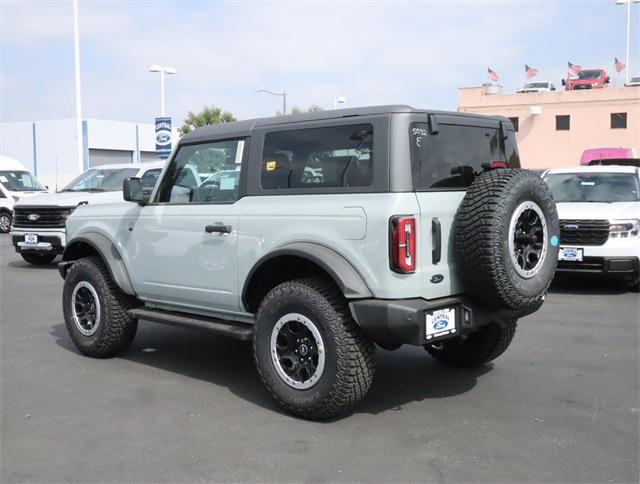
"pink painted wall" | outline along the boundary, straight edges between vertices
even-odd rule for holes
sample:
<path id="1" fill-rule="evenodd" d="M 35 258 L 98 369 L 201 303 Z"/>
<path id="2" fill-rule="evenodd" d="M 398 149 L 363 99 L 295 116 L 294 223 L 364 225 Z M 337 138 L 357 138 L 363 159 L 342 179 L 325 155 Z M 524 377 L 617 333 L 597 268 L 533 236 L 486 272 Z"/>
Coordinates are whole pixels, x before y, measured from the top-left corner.
<path id="1" fill-rule="evenodd" d="M 542 168 L 575 166 L 579 164 L 582 153 L 585 149 L 604 147 L 621 147 L 634 148 L 640 152 L 640 87 L 611 88 L 568 92 L 562 91 L 522 94 L 485 94 L 483 87 L 459 88 L 458 95 L 460 112 L 466 112 L 491 115 L 500 115 L 519 118 L 519 130 L 517 137 L 523 168 Z M 611 129 L 610 114 L 627 112 L 627 129 Z M 556 131 L 556 115 L 571 115 L 570 131 Z M 539 106 L 542 114 L 531 114 L 530 110 L 531 106 Z"/>

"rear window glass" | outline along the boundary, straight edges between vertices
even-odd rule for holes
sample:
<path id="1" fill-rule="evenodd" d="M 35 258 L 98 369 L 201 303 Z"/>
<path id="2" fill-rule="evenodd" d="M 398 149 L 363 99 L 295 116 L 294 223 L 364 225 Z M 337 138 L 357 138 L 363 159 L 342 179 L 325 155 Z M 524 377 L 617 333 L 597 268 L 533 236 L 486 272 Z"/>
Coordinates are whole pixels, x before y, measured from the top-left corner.
<path id="1" fill-rule="evenodd" d="M 438 124 L 437 134 L 429 134 L 428 123 L 411 123 L 410 128 L 410 136 L 414 189 L 418 191 L 433 189 L 464 189 L 472 183 L 474 178 L 485 170 L 485 166 L 493 161 L 506 162 L 511 169 L 520 166 L 515 140 L 515 132 L 505 130 L 506 139 L 501 143 L 499 139 L 499 128 Z"/>
<path id="2" fill-rule="evenodd" d="M 367 186 L 371 184 L 373 175 L 373 127 L 369 124 L 349 125 L 266 133 L 262 159 L 261 178 L 262 189 L 271 189 Z"/>

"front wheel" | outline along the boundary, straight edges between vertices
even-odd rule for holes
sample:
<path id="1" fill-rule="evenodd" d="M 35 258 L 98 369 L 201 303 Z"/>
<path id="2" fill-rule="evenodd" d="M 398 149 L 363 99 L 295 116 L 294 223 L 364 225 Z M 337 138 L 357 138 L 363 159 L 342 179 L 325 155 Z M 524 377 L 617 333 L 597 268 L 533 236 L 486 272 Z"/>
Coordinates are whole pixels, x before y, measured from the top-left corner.
<path id="1" fill-rule="evenodd" d="M 10 232 L 12 220 L 12 215 L 6 212 L 0 212 L 0 233 L 6 233 Z"/>
<path id="2" fill-rule="evenodd" d="M 33 265 L 43 266 L 49 264 L 57 257 L 56 253 L 52 254 L 32 252 L 21 252 L 22 258 L 27 262 Z"/>
<path id="3" fill-rule="evenodd" d="M 63 309 L 66 327 L 76 347 L 83 355 L 99 358 L 111 357 L 126 349 L 134 338 L 137 328 L 137 320 L 128 316 L 127 310 L 136 305 L 136 299 L 124 293 L 114 284 L 104 263 L 99 257 L 88 257 L 76 261 L 69 270 L 65 279 L 63 291 Z"/>
<path id="4" fill-rule="evenodd" d="M 336 417 L 349 411 L 365 396 L 373 380 L 375 368 L 375 348 L 373 342 L 364 335 L 351 316 L 343 296 L 332 281 L 320 278 L 289 281 L 279 285 L 269 292 L 260 305 L 254 337 L 254 355 L 261 379 L 279 405 L 288 412 L 301 417 L 318 420 Z"/>
<path id="5" fill-rule="evenodd" d="M 506 351 L 513 339 L 518 321 L 513 319 L 502 322 L 494 322 L 482 327 L 476 332 L 466 336 L 462 336 L 425 346 L 426 350 L 437 360 L 448 366 L 459 367 L 476 367 L 492 361 Z"/>

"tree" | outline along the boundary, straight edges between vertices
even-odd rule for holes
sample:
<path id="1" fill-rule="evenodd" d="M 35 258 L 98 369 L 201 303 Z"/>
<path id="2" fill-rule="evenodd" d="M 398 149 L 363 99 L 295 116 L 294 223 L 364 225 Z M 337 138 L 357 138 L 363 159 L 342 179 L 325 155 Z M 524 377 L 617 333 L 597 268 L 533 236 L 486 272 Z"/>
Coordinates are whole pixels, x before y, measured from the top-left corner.
<path id="1" fill-rule="evenodd" d="M 184 119 L 184 125 L 178 130 L 182 136 L 190 132 L 195 128 L 210 125 L 233 122 L 237 120 L 229 111 L 222 111 L 219 107 L 213 106 L 205 106 L 202 111 L 197 114 L 189 111 L 187 118 Z"/>
<path id="2" fill-rule="evenodd" d="M 300 114 L 304 112 L 312 113 L 316 112 L 320 112 L 324 111 L 324 108 L 314 103 L 305 111 L 304 111 L 299 107 L 294 105 L 291 109 L 290 114 L 297 115 L 295 114 Z M 283 112 L 279 111 L 276 114 L 276 116 L 281 116 Z"/>

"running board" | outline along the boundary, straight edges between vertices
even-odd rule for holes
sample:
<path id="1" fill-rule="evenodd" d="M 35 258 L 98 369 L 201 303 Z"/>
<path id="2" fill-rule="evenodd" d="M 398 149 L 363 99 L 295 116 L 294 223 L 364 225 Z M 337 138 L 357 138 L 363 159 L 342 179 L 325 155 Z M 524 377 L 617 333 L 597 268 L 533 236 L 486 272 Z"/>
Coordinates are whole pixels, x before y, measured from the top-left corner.
<path id="1" fill-rule="evenodd" d="M 246 341 L 252 340 L 254 331 L 253 325 L 246 323 L 227 321 L 220 319 L 163 310 L 158 310 L 142 308 L 135 308 L 128 311 L 129 317 L 180 327 L 188 327 L 204 329 L 214 333 L 231 337 L 239 340 Z"/>

